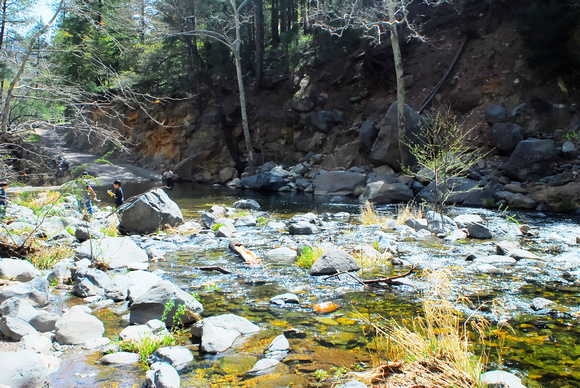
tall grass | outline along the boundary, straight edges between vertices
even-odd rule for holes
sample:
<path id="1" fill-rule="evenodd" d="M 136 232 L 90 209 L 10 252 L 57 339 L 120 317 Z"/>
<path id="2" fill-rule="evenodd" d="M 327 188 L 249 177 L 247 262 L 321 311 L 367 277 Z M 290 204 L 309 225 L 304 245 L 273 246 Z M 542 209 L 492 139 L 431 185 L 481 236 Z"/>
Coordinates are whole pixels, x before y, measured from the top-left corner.
<path id="1" fill-rule="evenodd" d="M 326 250 L 321 247 L 317 246 L 314 247 L 306 246 L 302 250 L 302 254 L 299 256 L 297 258 L 296 264 L 300 267 L 307 269 L 310 269 L 314 263 Z"/>
<path id="2" fill-rule="evenodd" d="M 423 218 L 424 204 L 418 205 L 411 201 L 404 205 L 399 205 L 398 209 L 396 221 L 398 225 L 404 224 L 409 219 L 418 219 Z"/>
<path id="3" fill-rule="evenodd" d="M 424 317 L 418 317 L 407 326 L 392 320 L 386 325 L 373 324 L 381 342 L 383 352 L 381 356 L 390 361 L 384 362 L 376 369 L 366 374 L 365 378 L 375 386 L 388 387 L 412 387 L 419 386 L 427 388 L 455 387 L 466 388 L 483 387 L 480 381 L 480 376 L 487 361 L 487 354 L 476 356 L 473 351 L 473 345 L 470 339 L 470 333 L 474 331 L 485 345 L 485 332 L 489 326 L 488 322 L 473 316 L 463 319 L 457 312 L 451 300 L 449 272 L 445 270 L 428 275 L 432 287 L 423 302 Z"/>
<path id="4" fill-rule="evenodd" d="M 382 252 L 372 246 L 368 245 L 363 245 L 362 248 L 356 251 L 352 255 L 353 257 L 361 267 L 361 268 L 366 269 L 383 266 L 391 263 L 391 259 L 393 258 L 393 254 L 386 250 Z"/>
<path id="5" fill-rule="evenodd" d="M 360 206 L 360 220 L 363 225 L 378 225 L 382 224 L 387 221 L 388 218 L 383 216 L 378 215 L 374 207 L 370 201 L 366 201 L 365 204 Z"/>
<path id="6" fill-rule="evenodd" d="M 148 368 L 148 357 L 152 354 L 159 348 L 171 346 L 175 345 L 177 341 L 173 335 L 169 334 L 170 335 L 158 336 L 147 336 L 139 340 L 125 341 L 120 342 L 119 346 L 121 350 L 134 353 L 138 353 L 140 357 L 140 362 L 143 367 Z"/>
<path id="7" fill-rule="evenodd" d="M 38 269 L 43 270 L 52 268 L 56 264 L 65 258 L 72 257 L 74 253 L 73 249 L 69 246 L 59 245 L 53 245 L 49 246 L 35 246 L 31 254 L 27 256 L 28 261 L 32 264 Z"/>

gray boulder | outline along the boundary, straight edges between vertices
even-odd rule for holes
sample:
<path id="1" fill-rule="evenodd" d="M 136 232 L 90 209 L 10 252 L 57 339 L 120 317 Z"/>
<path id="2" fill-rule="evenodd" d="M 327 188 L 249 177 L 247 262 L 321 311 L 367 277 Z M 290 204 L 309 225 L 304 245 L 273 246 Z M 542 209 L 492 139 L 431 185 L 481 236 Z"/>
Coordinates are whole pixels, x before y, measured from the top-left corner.
<path id="1" fill-rule="evenodd" d="M 157 362 L 152 364 L 150 368 L 146 373 L 146 377 L 145 388 L 180 388 L 180 378 L 178 373 L 175 368 L 168 364 L 163 362 Z"/>
<path id="2" fill-rule="evenodd" d="M 49 300 L 49 285 L 47 280 L 43 278 L 37 278 L 24 283 L 16 283 L 0 290 L 0 303 L 4 302 L 4 301 L 13 297 L 17 297 L 26 300 L 35 307 L 43 307 L 47 305 Z"/>
<path id="3" fill-rule="evenodd" d="M 182 323 L 189 323 L 195 321 L 195 317 L 191 313 L 198 314 L 203 311 L 203 307 L 200 302 L 194 299 L 192 295 L 176 286 L 176 285 L 168 281 L 162 281 L 150 287 L 147 291 L 136 297 L 130 307 L 130 324 L 143 324 L 153 319 L 162 319 L 166 306 L 169 301 L 173 301 L 173 308 L 166 313 L 166 324 L 170 327 L 173 323 L 174 317 L 178 309 L 183 305 L 188 312 L 180 318 Z"/>
<path id="4" fill-rule="evenodd" d="M 283 335 L 285 334 L 280 334 L 272 341 L 265 352 L 265 358 L 275 359 L 281 361 L 285 359 L 289 351 L 290 347 L 289 340 Z"/>
<path id="5" fill-rule="evenodd" d="M 56 329 L 56 323 L 61 317 L 57 314 L 53 313 L 43 310 L 39 310 L 38 312 L 29 322 L 37 331 L 41 332 L 45 332 L 52 331 Z"/>
<path id="6" fill-rule="evenodd" d="M 386 164 L 396 170 L 400 170 L 401 154 L 399 147 L 399 140 L 397 110 L 397 102 L 395 101 L 390 106 L 385 116 L 379 124 L 379 130 L 377 138 L 372 147 L 370 157 L 373 162 L 378 165 Z M 406 132 L 405 137 L 408 139 L 414 139 L 419 132 L 419 128 L 420 118 L 419 114 L 407 105 L 405 105 L 404 110 L 405 130 Z M 411 166 L 413 163 L 413 158 L 407 150 L 404 159 L 410 161 Z"/>
<path id="7" fill-rule="evenodd" d="M 183 216 L 181 211 L 177 204 L 169 198 L 163 189 L 154 189 L 142 195 L 137 199 L 123 204 L 118 210 L 120 217 L 119 229 L 129 233 L 134 232 L 142 234 L 147 234 L 152 233 L 162 228 L 166 225 L 175 226 L 183 223 Z"/>
<path id="8" fill-rule="evenodd" d="M 254 365 L 247 373 L 256 376 L 262 376 L 278 372 L 277 371 L 277 367 L 280 365 L 280 361 L 274 358 L 265 358 L 257 361 Z"/>
<path id="9" fill-rule="evenodd" d="M 458 228 L 465 228 L 469 225 L 475 223 L 483 224 L 485 222 L 481 216 L 474 214 L 464 214 L 453 218 L 453 220 L 456 224 Z"/>
<path id="10" fill-rule="evenodd" d="M 314 177 L 313 181 L 314 193 L 320 195 L 360 195 L 364 188 L 366 180 L 366 176 L 361 173 L 345 171 L 321 171 Z"/>
<path id="11" fill-rule="evenodd" d="M 173 346 L 169 347 L 165 347 L 157 349 L 150 357 L 150 363 L 161 362 L 168 363 L 178 370 L 182 369 L 190 364 L 193 360 L 193 355 L 189 349 L 185 347 L 181 346 Z"/>
<path id="12" fill-rule="evenodd" d="M 76 252 L 77 258 L 81 259 L 86 258 L 96 262 L 101 262 L 106 264 L 109 269 L 125 267 L 138 263 L 148 263 L 148 257 L 146 251 L 142 249 L 129 237 L 104 237 L 103 239 L 97 240 L 91 240 L 83 242 Z"/>
<path id="13" fill-rule="evenodd" d="M 482 383 L 489 388 L 525 388 L 525 386 L 521 383 L 521 379 L 511 373 L 503 371 L 490 371 L 482 374 L 481 379 Z"/>
<path id="14" fill-rule="evenodd" d="M 0 259 L 0 278 L 12 280 L 16 280 L 22 282 L 26 282 L 31 280 L 36 277 L 41 275 L 40 271 L 35 268 L 30 262 L 26 260 L 14 259 L 9 259 Z"/>
<path id="15" fill-rule="evenodd" d="M 258 202 L 252 199 L 244 199 L 246 200 L 242 200 L 236 201 L 232 206 L 236 209 L 240 209 L 259 210 L 260 206 Z"/>
<path id="16" fill-rule="evenodd" d="M 8 299 L 0 304 L 0 315 L 4 317 L 16 317 L 28 322 L 38 314 L 38 312 L 35 307 L 25 300 L 17 297 L 13 297 Z"/>
<path id="17" fill-rule="evenodd" d="M 139 362 L 140 358 L 137 353 L 127 352 L 117 352 L 115 353 L 107 354 L 100 359 L 100 363 L 104 365 L 116 365 L 133 364 Z"/>
<path id="18" fill-rule="evenodd" d="M 365 121 L 360 128 L 359 131 L 360 148 L 363 153 L 368 154 L 371 152 L 374 143 L 378 135 L 379 130 L 374 125 L 371 121 Z"/>
<path id="19" fill-rule="evenodd" d="M 478 223 L 469 223 L 466 228 L 468 232 L 469 237 L 475 238 L 478 239 L 488 239 L 492 238 L 492 234 L 489 228 L 482 224 Z"/>
<path id="20" fill-rule="evenodd" d="M 280 306 L 285 306 L 288 304 L 299 304 L 299 299 L 297 295 L 292 293 L 287 293 L 279 295 L 270 298 L 270 303 Z"/>
<path id="21" fill-rule="evenodd" d="M 514 151 L 518 143 L 524 140 L 524 131 L 519 125 L 510 123 L 497 123 L 492 126 L 491 146 L 500 151 L 508 154 Z"/>
<path id="22" fill-rule="evenodd" d="M 544 177 L 551 174 L 553 170 L 553 164 L 557 155 L 553 140 L 528 139 L 519 142 L 515 150 L 505 164 L 503 170 L 504 174 L 512 178 L 522 181 L 527 181 Z"/>
<path id="23" fill-rule="evenodd" d="M 507 197 L 510 208 L 525 209 L 531 209 L 535 208 L 537 204 L 535 200 L 529 196 L 519 193 L 512 194 Z"/>
<path id="24" fill-rule="evenodd" d="M 68 344 L 83 344 L 85 341 L 96 338 L 101 338 L 105 330 L 102 322 L 94 316 L 89 314 L 83 309 L 73 307 L 60 318 L 56 323 L 55 338 L 57 342 L 63 345 Z"/>
<path id="25" fill-rule="evenodd" d="M 310 270 L 310 275 L 314 276 L 331 275 L 339 272 L 360 271 L 360 266 L 351 255 L 340 249 L 330 249 L 324 253 L 315 261 Z"/>
<path id="26" fill-rule="evenodd" d="M 311 115 L 311 122 L 314 127 L 324 133 L 329 133 L 334 126 L 335 122 L 335 118 L 332 112 L 321 110 L 319 111 L 315 112 Z"/>
<path id="27" fill-rule="evenodd" d="M 427 221 L 427 230 L 434 234 L 447 234 L 458 228 L 456 224 L 451 218 L 433 211 L 428 211 L 425 217 Z"/>
<path id="28" fill-rule="evenodd" d="M 236 187 L 241 188 L 250 189 L 256 191 L 262 191 L 266 192 L 277 191 L 281 188 L 287 185 L 287 178 L 289 177 L 290 173 L 278 167 L 266 172 L 246 177 L 241 179 L 237 182 Z"/>
<path id="29" fill-rule="evenodd" d="M 201 350 L 208 353 L 217 353 L 222 352 L 233 346 L 236 340 L 243 336 L 259 332 L 260 328 L 245 318 L 231 314 L 222 315 L 206 318 L 194 324 L 191 329 L 191 333 L 194 337 L 201 338 Z"/>
<path id="30" fill-rule="evenodd" d="M 111 284 L 111 280 L 107 274 L 99 269 L 82 267 L 77 270 L 74 276 L 75 282 L 72 290 L 73 294 L 83 298 L 99 295 L 105 295 L 105 289 Z"/>
<path id="31" fill-rule="evenodd" d="M 0 382 L 6 386 L 16 388 L 37 388 L 45 385 L 48 369 L 46 363 L 41 356 L 31 351 L 20 351 L 16 352 L 0 352 L 0 365 L 3 365 L 0 369 Z"/>
<path id="32" fill-rule="evenodd" d="M 22 337 L 20 341 L 19 348 L 24 351 L 28 350 L 33 352 L 48 355 L 52 353 L 53 347 L 52 341 L 47 337 L 36 333 L 34 334 L 29 334 Z"/>
<path id="33" fill-rule="evenodd" d="M 145 292 L 154 285 L 163 279 L 156 274 L 146 271 L 139 270 L 137 271 L 132 271 L 123 275 L 118 275 L 113 278 L 110 284 L 106 289 L 106 297 L 115 301 L 121 301 L 128 298 L 131 302 L 138 296 Z"/>
<path id="34" fill-rule="evenodd" d="M 288 247 L 281 247 L 275 248 L 270 250 L 265 253 L 266 258 L 270 259 L 274 261 L 283 262 L 293 262 L 297 255 L 296 251 Z"/>
<path id="35" fill-rule="evenodd" d="M 15 317 L 0 317 L 0 329 L 3 335 L 11 339 L 16 341 L 20 341 L 23 336 L 33 334 L 39 334 L 30 324 L 23 320 L 19 318 Z"/>
<path id="36" fill-rule="evenodd" d="M 51 273 L 49 274 L 47 279 L 50 284 L 70 284 L 72 277 L 72 273 L 67 262 L 61 261 L 54 266 Z"/>
<path id="37" fill-rule="evenodd" d="M 119 334 L 119 338 L 124 341 L 141 342 L 147 339 L 154 338 L 162 338 L 170 334 L 165 325 L 162 321 L 157 319 L 149 320 L 145 325 L 131 325 L 124 328 Z"/>
<path id="38" fill-rule="evenodd" d="M 531 308 L 535 311 L 537 311 L 553 307 L 557 305 L 556 302 L 546 299 L 547 298 L 535 297 L 531 302 Z"/>
<path id="39" fill-rule="evenodd" d="M 508 118 L 508 113 L 507 109 L 501 106 L 493 104 L 491 104 L 486 108 L 485 117 L 487 122 L 492 124 L 505 122 Z"/>
<path id="40" fill-rule="evenodd" d="M 567 159 L 573 159 L 577 157 L 578 155 L 578 151 L 575 145 L 571 141 L 567 141 L 563 143 L 562 148 L 562 156 Z"/>
<path id="41" fill-rule="evenodd" d="M 350 380 L 343 384 L 337 385 L 336 388 L 367 388 L 367 385 L 359 381 L 355 380 Z"/>
<path id="42" fill-rule="evenodd" d="M 235 225 L 235 227 L 252 227 L 257 225 L 257 219 L 255 216 L 251 215 L 245 215 L 247 216 L 243 216 L 236 220 Z"/>
<path id="43" fill-rule="evenodd" d="M 313 224 L 307 221 L 300 221 L 295 223 L 291 223 L 288 228 L 289 234 L 294 235 L 307 235 L 314 234 L 318 233 L 318 228 Z"/>
<path id="44" fill-rule="evenodd" d="M 384 181 L 375 181 L 367 184 L 363 192 L 359 198 L 359 202 L 363 203 L 367 201 L 367 200 L 375 204 L 386 204 L 402 202 L 406 202 L 413 199 L 414 195 L 411 189 L 406 185 L 402 183 L 388 183 Z"/>

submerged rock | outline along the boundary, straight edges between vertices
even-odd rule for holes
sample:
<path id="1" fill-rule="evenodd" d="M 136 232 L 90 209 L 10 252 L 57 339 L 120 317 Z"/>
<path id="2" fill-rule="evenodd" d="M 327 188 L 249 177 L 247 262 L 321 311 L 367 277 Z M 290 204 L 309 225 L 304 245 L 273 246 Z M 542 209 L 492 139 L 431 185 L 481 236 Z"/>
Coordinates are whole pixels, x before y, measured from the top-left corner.
<path id="1" fill-rule="evenodd" d="M 481 379 L 482 383 L 487 385 L 488 388 L 525 388 L 525 386 L 521 383 L 521 379 L 511 373 L 503 371 L 490 371 L 482 374 Z"/>

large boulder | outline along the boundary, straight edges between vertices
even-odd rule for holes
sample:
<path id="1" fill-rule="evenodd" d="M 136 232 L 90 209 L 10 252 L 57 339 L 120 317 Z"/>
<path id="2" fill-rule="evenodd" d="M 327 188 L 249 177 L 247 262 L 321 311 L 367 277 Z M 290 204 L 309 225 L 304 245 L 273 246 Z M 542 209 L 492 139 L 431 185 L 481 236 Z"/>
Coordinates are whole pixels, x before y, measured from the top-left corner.
<path id="1" fill-rule="evenodd" d="M 497 123 L 492 126 L 491 146 L 501 152 L 509 154 L 514 151 L 518 143 L 524 140 L 524 131 L 519 125 L 510 123 Z"/>
<path id="2" fill-rule="evenodd" d="M 164 362 L 168 363 L 177 369 L 180 370 L 188 366 L 193 360 L 193 355 L 189 349 L 185 347 L 181 346 L 171 346 L 157 349 L 150 357 L 150 362 L 154 363 L 157 362 Z"/>
<path id="3" fill-rule="evenodd" d="M 105 237 L 99 240 L 88 240 L 82 243 L 75 253 L 78 259 L 88 258 L 94 262 L 98 262 L 106 264 L 108 268 L 115 268 L 126 267 L 138 263 L 144 263 L 148 262 L 147 252 L 142 249 L 129 237 Z"/>
<path id="4" fill-rule="evenodd" d="M 146 373 L 146 377 L 145 388 L 180 388 L 180 377 L 178 373 L 174 367 L 164 362 L 157 362 L 152 364 L 150 368 Z"/>
<path id="5" fill-rule="evenodd" d="M 330 249 L 324 253 L 315 261 L 310 270 L 310 275 L 316 276 L 325 275 L 330 275 L 341 272 L 357 271 L 360 270 L 360 266 L 351 255 L 340 249 Z"/>
<path id="6" fill-rule="evenodd" d="M 201 303 L 194 299 L 192 295 L 168 281 L 161 281 L 136 297 L 130 307 L 130 324 L 143 324 L 153 319 L 161 319 L 165 315 L 165 323 L 169 326 L 173 325 L 174 317 L 178 309 L 185 307 L 185 313 L 180 317 L 181 323 L 189 323 L 196 320 L 195 315 L 201 313 L 203 310 Z M 165 312 L 167 303 L 173 301 L 172 308 Z"/>
<path id="7" fill-rule="evenodd" d="M 355 172 L 341 171 L 332 171 L 330 172 L 321 170 L 313 180 L 314 193 L 320 195 L 359 195 L 363 190 L 366 180 L 365 174 Z"/>
<path id="8" fill-rule="evenodd" d="M 92 315 L 82 308 L 84 306 L 75 306 L 63 315 L 56 323 L 55 338 L 57 342 L 63 345 L 68 344 L 82 344 L 88 340 L 96 338 L 101 338 L 105 330 L 103 324 L 99 319 Z"/>
<path id="9" fill-rule="evenodd" d="M 412 200 L 414 196 L 410 188 L 406 185 L 402 183 L 390 183 L 383 181 L 377 181 L 368 183 L 358 200 L 363 203 L 368 200 L 375 204 L 386 204 L 402 202 L 406 202 Z"/>
<path id="10" fill-rule="evenodd" d="M 456 223 L 450 218 L 434 211 L 428 211 L 425 217 L 427 221 L 427 230 L 434 234 L 447 234 L 457 229 Z"/>
<path id="11" fill-rule="evenodd" d="M 371 121 L 365 121 L 360 128 L 359 130 L 360 150 L 366 154 L 369 154 L 376 139 L 379 131 L 374 125 Z"/>
<path id="12" fill-rule="evenodd" d="M 580 208 L 580 182 L 572 182 L 562 186 L 552 187 L 542 186 L 538 187 L 534 193 L 532 193 L 532 197 L 535 201 L 544 203 L 550 211 L 559 212 L 565 212 L 574 210 Z"/>
<path id="13" fill-rule="evenodd" d="M 372 147 L 370 157 L 373 162 L 378 165 L 386 164 L 396 170 L 400 170 L 401 154 L 399 147 L 399 136 L 397 112 L 397 103 L 395 100 L 391 105 L 382 121 L 378 124 L 379 130 L 377 138 Z M 419 132 L 420 115 L 406 104 L 404 110 L 405 130 L 405 137 L 408 139 L 414 139 Z M 405 159 L 412 163 L 413 159 L 409 152 L 406 150 Z"/>
<path id="14" fill-rule="evenodd" d="M 7 352 L 0 352 L 0 384 L 10 387 L 27 388 L 35 388 L 44 386 L 48 370 L 46 363 L 41 356 L 32 351 Z"/>
<path id="15" fill-rule="evenodd" d="M 28 322 L 38 314 L 38 311 L 27 301 L 17 297 L 13 297 L 6 300 L 0 304 L 0 315 L 4 317 L 16 317 Z"/>
<path id="16" fill-rule="evenodd" d="M 191 333 L 194 337 L 201 338 L 201 350 L 208 353 L 218 353 L 226 350 L 234 345 L 235 341 L 240 337 L 258 332 L 261 329 L 247 319 L 233 314 L 225 314 L 223 315 L 206 318 L 193 325 L 191 329 Z"/>
<path id="17" fill-rule="evenodd" d="M 483 373 L 481 377 L 482 383 L 489 388 L 525 388 L 525 386 L 521 383 L 521 379 L 509 372 L 496 370 Z"/>
<path id="18" fill-rule="evenodd" d="M 16 283 L 0 290 L 0 303 L 4 302 L 4 301 L 13 297 L 17 297 L 26 300 L 35 307 L 43 307 L 47 305 L 49 300 L 49 285 L 47 280 L 43 278 L 37 278 L 24 283 Z"/>
<path id="19" fill-rule="evenodd" d="M 522 181 L 526 181 L 541 178 L 551 174 L 553 169 L 553 163 L 557 155 L 553 140 L 530 139 L 519 142 L 515 150 L 505 164 L 503 170 L 504 174 L 512 178 Z"/>
<path id="20" fill-rule="evenodd" d="M 138 296 L 145 292 L 154 285 L 163 279 L 156 274 L 146 271 L 137 270 L 139 271 L 132 271 L 126 274 L 121 274 L 116 276 L 112 279 L 111 283 L 106 289 L 106 297 L 115 301 L 121 301 L 128 298 L 131 302 Z"/>
<path id="21" fill-rule="evenodd" d="M 178 205 L 169 198 L 163 189 L 154 189 L 142 195 L 137 199 L 133 201 L 129 201 L 117 209 L 120 216 L 119 230 L 129 233 L 133 232 L 143 234 L 147 234 L 152 233 L 162 228 L 166 225 L 173 226 L 183 223 L 183 215 Z"/>
<path id="22" fill-rule="evenodd" d="M 268 192 L 277 191 L 288 184 L 287 180 L 291 174 L 278 166 L 269 171 L 254 175 L 249 176 L 241 179 L 237 182 L 236 187 L 258 191 L 263 191 Z"/>
<path id="23" fill-rule="evenodd" d="M 0 259 L 0 278 L 25 282 L 29 281 L 40 275 L 40 271 L 35 268 L 30 262 L 26 260 L 13 259 L 9 259 Z"/>
<path id="24" fill-rule="evenodd" d="M 19 318 L 15 317 L 0 317 L 0 329 L 3 335 L 13 340 L 18 341 L 23 337 L 30 334 L 39 334 L 30 324 L 23 320 Z"/>

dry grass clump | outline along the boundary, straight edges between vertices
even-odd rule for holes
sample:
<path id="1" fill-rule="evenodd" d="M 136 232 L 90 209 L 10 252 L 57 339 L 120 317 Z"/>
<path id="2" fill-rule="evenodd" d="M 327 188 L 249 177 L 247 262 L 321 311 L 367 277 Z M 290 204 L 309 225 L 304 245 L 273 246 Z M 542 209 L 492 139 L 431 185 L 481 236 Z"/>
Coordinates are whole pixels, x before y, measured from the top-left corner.
<path id="1" fill-rule="evenodd" d="M 362 268 L 370 268 L 383 266 L 391 263 L 391 259 L 393 258 L 393 254 L 387 250 L 381 252 L 374 247 L 365 244 L 362 248 L 352 253 L 353 257 Z"/>
<path id="2" fill-rule="evenodd" d="M 378 215 L 374 207 L 370 201 L 366 201 L 365 204 L 360 206 L 360 213 L 361 211 L 360 218 L 362 225 L 380 225 L 386 222 L 388 219 L 387 217 Z"/>
<path id="3" fill-rule="evenodd" d="M 398 360 L 383 363 L 375 369 L 364 374 L 364 379 L 375 387 L 419 387 L 434 388 L 451 387 L 464 388 L 481 387 L 480 376 L 484 368 L 486 356 L 477 357 L 472 353 L 473 346 L 469 338 L 470 330 L 476 332 L 483 340 L 489 322 L 469 316 L 464 322 L 456 311 L 450 299 L 449 271 L 439 271 L 428 276 L 432 286 L 423 303 L 425 317 L 414 319 L 409 328 L 393 321 L 387 326 L 374 325 L 380 338 L 386 346 L 384 357 L 389 360 Z"/>
<path id="4" fill-rule="evenodd" d="M 53 205 L 59 202 L 62 197 L 61 193 L 51 190 L 47 190 L 49 191 L 45 191 L 38 193 L 37 197 L 30 201 L 29 205 L 33 208 L 43 208 L 47 206 Z"/>
<path id="5" fill-rule="evenodd" d="M 419 219 L 423 218 L 423 214 L 424 208 L 423 204 L 417 205 L 413 202 L 409 202 L 405 205 L 399 205 L 398 210 L 396 221 L 398 225 L 404 224 L 409 219 Z"/>
<path id="6" fill-rule="evenodd" d="M 61 245 L 51 245 L 49 246 L 41 246 L 35 247 L 27 257 L 28 261 L 32 264 L 38 269 L 49 269 L 62 260 L 69 257 L 72 257 L 73 253 L 73 249 L 69 246 Z"/>
<path id="7" fill-rule="evenodd" d="M 178 234 L 182 235 L 187 236 L 200 232 L 202 228 L 198 223 L 194 222 L 186 222 L 180 225 L 173 227 L 166 224 L 163 230 L 169 234 Z"/>

